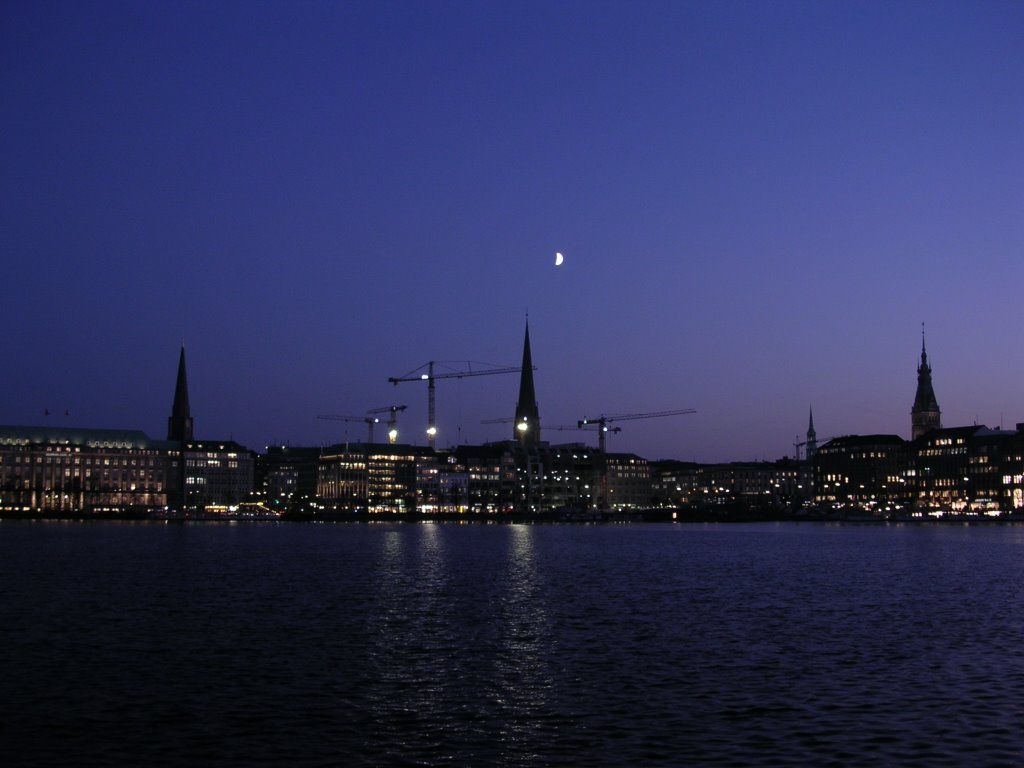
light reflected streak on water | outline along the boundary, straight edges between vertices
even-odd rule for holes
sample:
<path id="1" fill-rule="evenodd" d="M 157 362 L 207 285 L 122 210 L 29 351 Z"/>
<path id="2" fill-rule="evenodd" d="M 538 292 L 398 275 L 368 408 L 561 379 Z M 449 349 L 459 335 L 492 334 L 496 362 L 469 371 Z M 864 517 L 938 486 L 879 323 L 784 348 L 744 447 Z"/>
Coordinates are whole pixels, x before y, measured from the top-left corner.
<path id="1" fill-rule="evenodd" d="M 546 596 L 541 586 L 537 568 L 534 540 L 535 527 L 528 525 L 508 525 L 508 542 L 503 592 L 501 596 L 499 618 L 501 641 L 496 651 L 493 695 L 498 706 L 499 728 L 504 764 L 531 763 L 537 758 L 531 746 L 541 741 L 546 724 L 550 692 L 554 684 L 550 661 L 557 657 L 547 619 Z"/>

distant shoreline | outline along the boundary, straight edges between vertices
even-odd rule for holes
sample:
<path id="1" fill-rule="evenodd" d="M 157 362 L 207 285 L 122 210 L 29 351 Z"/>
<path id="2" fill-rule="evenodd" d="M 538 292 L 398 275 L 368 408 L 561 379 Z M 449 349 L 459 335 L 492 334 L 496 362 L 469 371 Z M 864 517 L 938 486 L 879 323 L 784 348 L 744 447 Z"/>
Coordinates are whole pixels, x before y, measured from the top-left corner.
<path id="1" fill-rule="evenodd" d="M 12 512 L 0 513 L 0 521 L 20 522 L 25 521 L 80 523 L 87 522 L 116 522 L 180 524 L 191 523 L 338 523 L 374 524 L 383 523 L 423 523 L 496 524 L 636 524 L 653 523 L 708 524 L 793 523 L 839 524 L 854 526 L 903 525 L 1015 525 L 1024 523 L 1024 514 L 1010 513 L 997 516 L 950 514 L 939 517 L 873 517 L 862 515 L 831 516 L 817 515 L 711 514 L 689 510 L 667 510 L 657 509 L 634 512 L 618 512 L 583 514 L 457 514 L 428 515 L 392 513 L 374 513 L 284 514 L 280 516 L 253 516 L 201 515 L 170 516 L 135 513 L 60 514 L 48 513 Z"/>

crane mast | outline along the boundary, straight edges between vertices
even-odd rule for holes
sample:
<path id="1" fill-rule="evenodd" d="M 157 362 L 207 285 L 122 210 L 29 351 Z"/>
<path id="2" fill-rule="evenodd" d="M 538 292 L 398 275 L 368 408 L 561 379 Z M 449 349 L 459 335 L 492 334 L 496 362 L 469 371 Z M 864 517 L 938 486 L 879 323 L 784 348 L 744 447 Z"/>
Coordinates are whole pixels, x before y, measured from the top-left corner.
<path id="1" fill-rule="evenodd" d="M 397 426 L 397 413 L 407 410 L 408 405 L 393 405 L 384 407 L 372 409 L 366 412 L 369 414 L 384 413 L 389 413 L 389 418 L 387 422 L 389 444 L 396 444 L 398 435 Z"/>

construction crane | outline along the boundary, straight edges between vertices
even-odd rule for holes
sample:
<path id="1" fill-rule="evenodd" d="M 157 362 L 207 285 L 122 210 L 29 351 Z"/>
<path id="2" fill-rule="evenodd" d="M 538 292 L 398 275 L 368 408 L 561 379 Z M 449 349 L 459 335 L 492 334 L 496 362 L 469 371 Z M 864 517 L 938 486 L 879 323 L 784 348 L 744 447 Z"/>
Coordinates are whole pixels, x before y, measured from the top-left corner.
<path id="1" fill-rule="evenodd" d="M 492 367 L 484 369 L 473 370 L 473 364 L 478 366 L 487 364 L 465 361 L 466 370 L 453 370 L 435 374 L 434 365 L 450 365 L 444 362 L 431 361 L 403 376 L 388 378 L 389 383 L 396 385 L 403 382 L 420 381 L 426 381 L 428 385 L 428 417 L 427 434 L 429 447 L 434 448 L 437 430 L 435 407 L 435 383 L 437 379 L 461 378 L 522 372 L 520 367 Z"/>
<path id="2" fill-rule="evenodd" d="M 617 414 L 609 415 L 603 414 L 596 418 L 585 418 L 580 420 L 577 425 L 581 429 L 592 424 L 597 425 L 599 438 L 600 472 L 600 491 L 599 506 L 603 509 L 608 507 L 608 480 L 606 456 L 606 434 L 610 431 L 620 431 L 619 427 L 607 427 L 610 422 L 655 418 L 696 413 L 695 409 L 678 409 L 673 410 L 632 414 Z"/>
<path id="3" fill-rule="evenodd" d="M 368 428 L 368 445 L 374 442 L 373 438 L 374 434 L 374 425 L 379 422 L 379 418 L 369 416 L 363 417 L 347 416 L 332 414 L 327 414 L 323 415 L 318 415 L 316 419 L 350 422 L 363 422 L 367 424 Z"/>
<path id="4" fill-rule="evenodd" d="M 796 440 L 793 444 L 795 451 L 795 460 L 800 462 L 801 458 L 800 455 L 801 449 L 807 445 L 807 441 L 800 441 L 797 435 Z M 820 446 L 835 438 L 831 437 L 827 437 L 814 441 L 819 446 Z M 809 459 L 812 457 L 806 457 Z"/>
<path id="5" fill-rule="evenodd" d="M 577 426 L 581 429 L 588 425 L 594 424 L 598 426 L 599 442 L 599 452 L 604 453 L 606 449 L 606 432 L 611 431 L 619 431 L 619 429 L 611 430 L 606 426 L 610 423 L 620 421 L 654 418 L 697 413 L 693 408 L 644 413 L 603 415 L 596 418 L 585 418 L 580 420 Z"/>
<path id="6" fill-rule="evenodd" d="M 387 424 L 388 430 L 388 440 L 390 444 L 396 444 L 398 435 L 397 424 L 397 413 L 407 410 L 407 405 L 393 405 L 384 407 L 372 409 L 366 412 L 369 414 L 384 413 L 386 412 L 390 414 Z"/>

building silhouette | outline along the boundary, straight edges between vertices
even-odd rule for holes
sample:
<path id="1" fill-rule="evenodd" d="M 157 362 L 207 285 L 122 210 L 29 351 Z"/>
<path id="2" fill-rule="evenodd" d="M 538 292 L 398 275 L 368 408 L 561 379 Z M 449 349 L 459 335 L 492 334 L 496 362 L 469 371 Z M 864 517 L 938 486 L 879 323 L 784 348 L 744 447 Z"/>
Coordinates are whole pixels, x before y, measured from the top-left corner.
<path id="1" fill-rule="evenodd" d="M 190 409 L 184 343 L 180 350 L 171 414 L 168 418 L 167 450 L 169 459 L 167 504 L 172 511 L 188 514 L 237 509 L 238 505 L 249 499 L 254 489 L 254 460 L 252 452 L 232 440 L 196 441 L 194 435 L 194 422 Z"/>
<path id="2" fill-rule="evenodd" d="M 174 396 L 171 414 L 168 419 L 168 427 L 167 440 L 181 443 L 191 441 L 193 437 L 193 421 L 190 410 L 187 381 L 184 343 L 181 345 Z"/>
<path id="3" fill-rule="evenodd" d="M 809 411 L 809 426 L 806 434 L 805 453 L 807 461 L 811 461 L 817 451 L 816 433 L 814 428 L 813 417 L 813 411 L 812 407 Z"/>
<path id="4" fill-rule="evenodd" d="M 259 517 L 294 513 L 301 517 L 398 515 L 533 515 L 540 519 L 593 519 L 610 514 L 636 520 L 657 506 L 712 519 L 758 515 L 816 515 L 908 519 L 949 515 L 1024 515 L 1024 423 L 1010 431 L 979 426 L 942 428 L 923 335 L 916 396 L 912 412 L 913 440 L 890 434 L 841 436 L 818 443 L 810 407 L 805 444 L 807 460 L 710 464 L 670 461 L 650 462 L 635 454 L 611 453 L 579 443 L 553 444 L 541 440 L 528 321 L 524 335 L 521 377 L 512 436 L 499 442 L 437 450 L 430 446 L 361 443 L 316 447 L 279 446 L 258 455 L 232 440 L 197 440 L 190 406 L 184 345 L 180 350 L 166 440 L 153 440 L 136 430 L 0 426 L 0 516 Z"/>
<path id="5" fill-rule="evenodd" d="M 518 441 L 525 446 L 537 446 L 541 440 L 539 411 L 534 387 L 532 357 L 529 332 L 529 325 L 527 320 L 524 341 L 519 396 L 515 411 L 513 427 L 513 439 Z"/>
<path id="6" fill-rule="evenodd" d="M 813 462 L 813 483 L 815 500 L 824 510 L 852 508 L 880 515 L 903 511 L 912 500 L 911 489 L 907 484 L 908 444 L 902 437 L 889 434 L 843 436 L 831 439 L 818 450 Z"/>
<path id="7" fill-rule="evenodd" d="M 912 440 L 915 440 L 932 430 L 941 428 L 941 414 L 932 385 L 931 368 L 928 362 L 923 327 L 922 330 L 922 341 L 921 360 L 918 366 L 918 383 L 913 407 L 911 412 L 912 420 Z"/>
<path id="8" fill-rule="evenodd" d="M 86 429 L 82 428 L 0 426 L 0 513 L 7 515 L 100 515 L 145 516 L 167 505 L 168 475 L 168 442 L 151 440 L 140 430 Z"/>
<path id="9" fill-rule="evenodd" d="M 912 439 L 908 442 L 895 435 L 851 435 L 828 440 L 813 459 L 815 499 L 822 512 L 843 514 L 843 510 L 902 518 L 936 518 L 951 514 L 994 515 L 1024 511 L 1024 424 L 1017 424 L 1016 430 L 991 429 L 983 425 L 942 428 L 941 413 L 935 397 L 923 330 L 916 396 L 912 410 Z M 810 432 L 807 451 L 810 458 Z"/>
<path id="10" fill-rule="evenodd" d="M 907 480 L 914 491 L 914 510 L 927 515 L 969 512 L 984 513 L 1021 509 L 1024 505 L 1024 425 L 1019 423 L 1016 430 L 991 429 L 984 425 L 976 425 L 931 430 L 911 444 Z"/>

